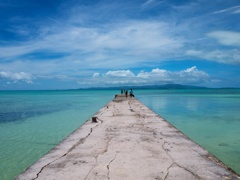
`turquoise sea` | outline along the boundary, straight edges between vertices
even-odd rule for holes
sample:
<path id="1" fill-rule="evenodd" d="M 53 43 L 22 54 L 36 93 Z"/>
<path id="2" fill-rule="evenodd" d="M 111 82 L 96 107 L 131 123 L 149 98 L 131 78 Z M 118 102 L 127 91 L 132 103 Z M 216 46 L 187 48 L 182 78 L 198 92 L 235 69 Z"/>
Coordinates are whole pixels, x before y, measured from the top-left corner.
<path id="1" fill-rule="evenodd" d="M 11 180 L 46 153 L 73 131 L 80 126 L 108 102 L 113 99 L 114 95 L 121 92 L 117 90 L 71 90 L 67 91 L 0 91 L 0 180 Z M 240 89 L 191 89 L 187 90 L 134 90 L 135 96 L 142 102 L 154 111 L 159 114 L 189 137 L 220 159 L 237 172 L 240 173 L 240 93 Z"/>
<path id="2" fill-rule="evenodd" d="M 82 90 L 80 91 L 0 91 L 0 180 L 10 180 L 20 173 L 50 150 L 62 140 L 81 125 L 112 99 L 117 92 L 115 91 L 104 91 L 100 90 L 96 91 L 92 90 Z"/>
<path id="3" fill-rule="evenodd" d="M 169 122 L 180 130 L 191 139 L 206 149 L 231 168 L 240 175 L 240 89 L 192 89 L 190 90 L 146 90 L 139 92 L 138 99 Z"/>

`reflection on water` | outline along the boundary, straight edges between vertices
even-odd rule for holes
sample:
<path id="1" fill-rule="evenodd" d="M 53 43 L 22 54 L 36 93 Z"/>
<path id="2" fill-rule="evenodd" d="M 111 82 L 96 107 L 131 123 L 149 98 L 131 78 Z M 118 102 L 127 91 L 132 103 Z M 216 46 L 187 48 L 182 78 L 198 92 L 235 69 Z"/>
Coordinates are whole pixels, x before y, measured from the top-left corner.
<path id="1" fill-rule="evenodd" d="M 240 115 L 239 107 L 240 107 L 240 90 L 231 90 L 231 92 L 220 90 L 207 90 L 188 90 L 187 92 L 183 90 L 169 90 L 139 91 L 137 95 L 138 99 L 148 106 L 154 111 L 164 117 L 168 121 L 175 126 L 189 137 L 212 153 L 228 165 L 233 168 L 236 172 L 240 173 Z"/>

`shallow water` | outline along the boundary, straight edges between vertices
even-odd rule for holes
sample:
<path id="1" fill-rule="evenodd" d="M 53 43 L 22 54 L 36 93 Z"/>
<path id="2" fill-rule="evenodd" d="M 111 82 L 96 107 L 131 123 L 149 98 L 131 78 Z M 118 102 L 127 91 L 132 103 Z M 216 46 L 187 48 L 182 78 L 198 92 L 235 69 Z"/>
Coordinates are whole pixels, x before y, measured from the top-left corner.
<path id="1" fill-rule="evenodd" d="M 154 111 L 159 114 L 193 140 L 202 146 L 221 160 L 235 171 L 240 173 L 240 110 L 240 91 L 235 89 L 235 90 L 228 89 L 224 90 L 216 89 L 206 89 L 202 90 L 149 90 L 139 91 L 137 94 L 139 100 L 141 101 Z"/>
<path id="2" fill-rule="evenodd" d="M 0 179 L 3 180 L 13 179 L 17 175 L 41 157 L 67 136 L 81 125 L 114 97 L 114 91 L 92 91 L 83 90 L 79 91 L 16 91 L 0 92 L 0 153 Z"/>
<path id="3" fill-rule="evenodd" d="M 110 90 L 78 90 L 74 91 L 0 91 L 0 176 L 0 180 L 10 180 L 20 173 L 41 157 L 62 140 L 81 125 L 114 97 L 120 91 Z M 240 136 L 239 132 L 240 124 L 240 114 L 239 110 L 240 104 L 240 90 L 207 90 L 134 90 L 136 97 L 154 111 L 162 116 L 196 142 L 204 147 L 240 174 Z"/>

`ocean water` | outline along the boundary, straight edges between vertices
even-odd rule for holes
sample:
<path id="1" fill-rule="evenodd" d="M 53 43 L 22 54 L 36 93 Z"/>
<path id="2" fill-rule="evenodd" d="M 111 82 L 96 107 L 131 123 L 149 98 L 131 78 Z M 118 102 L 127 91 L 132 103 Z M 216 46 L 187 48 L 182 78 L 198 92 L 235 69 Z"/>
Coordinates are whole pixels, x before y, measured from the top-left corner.
<path id="1" fill-rule="evenodd" d="M 46 153 L 73 131 L 80 126 L 108 102 L 114 98 L 114 95 L 120 92 L 115 90 L 78 90 L 74 91 L 0 91 L 0 180 L 8 180 L 12 179 L 32 164 Z M 240 173 L 240 114 L 239 110 L 240 106 L 240 90 L 236 89 L 215 90 L 207 89 L 201 90 L 134 90 L 136 97 L 142 102 L 154 111 L 159 114 L 189 137 L 212 153 L 237 172 Z"/>
<path id="2" fill-rule="evenodd" d="M 231 168 L 236 172 L 240 174 L 240 89 L 196 89 L 192 90 L 145 90 L 137 92 L 138 99 L 146 105 L 184 133 L 191 139 L 206 149 Z"/>
<path id="3" fill-rule="evenodd" d="M 107 91 L 100 90 L 96 91 L 92 90 L 82 90 L 80 91 L 0 91 L 0 180 L 10 180 L 19 174 L 41 157 L 50 150 L 72 132 L 83 124 L 87 120 L 112 99 L 117 92 L 113 91 Z"/>

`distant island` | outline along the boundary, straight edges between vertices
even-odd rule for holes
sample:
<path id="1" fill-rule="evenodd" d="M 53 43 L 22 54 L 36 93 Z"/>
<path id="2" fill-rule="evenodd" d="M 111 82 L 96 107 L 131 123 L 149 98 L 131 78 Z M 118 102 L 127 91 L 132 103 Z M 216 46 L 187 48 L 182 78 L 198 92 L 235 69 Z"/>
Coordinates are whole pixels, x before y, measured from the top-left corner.
<path id="1" fill-rule="evenodd" d="M 179 84 L 165 84 L 163 85 L 152 85 L 136 86 L 122 86 L 104 87 L 90 87 L 86 88 L 70 89 L 66 89 L 69 90 L 112 90 L 129 89 L 135 89 L 133 90 L 140 89 L 170 89 L 168 90 L 173 89 L 238 89 L 240 88 L 228 87 L 212 88 L 200 86 L 185 85 Z"/>
<path id="2" fill-rule="evenodd" d="M 195 86 L 186 85 L 176 84 L 167 84 L 163 85 L 153 85 L 137 86 L 125 86 L 109 87 L 98 87 L 82 88 L 78 88 L 81 89 L 98 89 L 102 90 L 101 89 L 105 90 L 110 89 L 130 89 L 128 88 L 135 89 L 207 89 L 207 87 Z"/>

